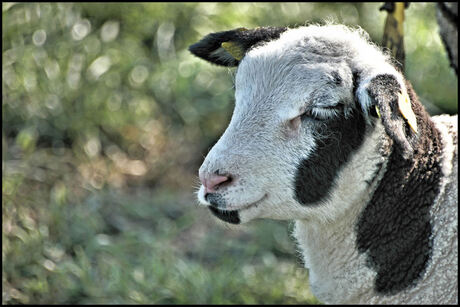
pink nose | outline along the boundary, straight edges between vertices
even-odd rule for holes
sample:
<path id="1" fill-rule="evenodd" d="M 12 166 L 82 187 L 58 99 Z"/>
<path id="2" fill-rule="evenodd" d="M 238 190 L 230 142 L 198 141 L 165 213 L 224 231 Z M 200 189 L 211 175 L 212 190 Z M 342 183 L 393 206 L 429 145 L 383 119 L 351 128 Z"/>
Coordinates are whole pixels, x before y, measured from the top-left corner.
<path id="1" fill-rule="evenodd" d="M 200 173 L 199 175 L 201 183 L 202 183 L 205 189 L 204 194 L 215 192 L 216 187 L 220 184 L 222 183 L 230 180 L 230 178 L 226 176 L 222 176 L 208 173 Z"/>

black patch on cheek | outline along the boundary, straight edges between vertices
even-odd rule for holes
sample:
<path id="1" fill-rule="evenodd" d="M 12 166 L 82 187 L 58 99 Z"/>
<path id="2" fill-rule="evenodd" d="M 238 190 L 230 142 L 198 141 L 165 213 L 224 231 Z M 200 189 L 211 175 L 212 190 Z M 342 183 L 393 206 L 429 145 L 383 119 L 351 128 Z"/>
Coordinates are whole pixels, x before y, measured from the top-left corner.
<path id="1" fill-rule="evenodd" d="M 352 152 L 359 148 L 363 141 L 366 127 L 364 118 L 360 111 L 353 110 L 352 115 L 346 118 L 342 115 L 327 121 L 318 124 L 315 133 L 318 136 L 316 140 L 316 149 L 311 154 L 309 158 L 302 161 L 298 167 L 295 179 L 295 195 L 298 201 L 304 205 L 311 205 L 320 201 L 329 195 L 335 178 L 339 170 L 348 160 Z"/>

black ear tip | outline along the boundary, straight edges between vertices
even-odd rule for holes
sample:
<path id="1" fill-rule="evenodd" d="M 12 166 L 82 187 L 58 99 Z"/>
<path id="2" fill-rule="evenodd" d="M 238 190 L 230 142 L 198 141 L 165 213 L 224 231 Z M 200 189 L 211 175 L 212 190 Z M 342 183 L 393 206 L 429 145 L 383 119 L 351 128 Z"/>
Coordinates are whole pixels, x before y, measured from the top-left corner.
<path id="1" fill-rule="evenodd" d="M 200 49 L 199 42 L 198 42 L 194 44 L 193 44 L 188 47 L 189 52 L 190 52 L 195 55 L 198 56 L 200 56 L 201 52 L 200 54 Z"/>
<path id="2" fill-rule="evenodd" d="M 188 51 L 195 55 L 196 55 L 194 43 L 192 46 L 191 44 L 188 48 Z"/>
<path id="3" fill-rule="evenodd" d="M 238 65 L 239 61 L 235 59 L 230 55 L 225 55 L 228 53 L 220 50 L 222 42 L 225 42 L 226 40 L 221 33 L 213 33 L 209 34 L 202 39 L 196 43 L 189 46 L 188 49 L 192 54 L 213 64 L 230 67 Z"/>
<path id="4" fill-rule="evenodd" d="M 216 49 L 217 46 L 213 46 L 213 44 L 210 44 L 211 40 L 211 34 L 208 34 L 208 35 L 204 37 L 197 42 L 189 46 L 188 50 L 194 54 L 197 55 L 201 54 L 205 51 L 210 52 L 210 50 Z"/>
<path id="5" fill-rule="evenodd" d="M 204 54 L 214 50 L 218 47 L 216 46 L 211 46 L 209 43 L 208 34 L 208 36 L 207 36 L 199 41 L 189 46 L 188 50 L 195 55 L 200 56 L 198 57 L 203 57 Z"/>

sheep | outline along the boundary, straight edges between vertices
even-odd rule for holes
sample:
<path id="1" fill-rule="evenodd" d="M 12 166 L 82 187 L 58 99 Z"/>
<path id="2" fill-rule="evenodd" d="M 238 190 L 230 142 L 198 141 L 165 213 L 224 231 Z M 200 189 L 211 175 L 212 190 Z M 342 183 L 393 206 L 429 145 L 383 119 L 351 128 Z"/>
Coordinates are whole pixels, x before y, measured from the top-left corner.
<path id="1" fill-rule="evenodd" d="M 207 207 L 219 219 L 232 224 L 246 223 L 257 218 L 266 218 L 295 221 L 293 234 L 309 274 L 310 287 L 317 298 L 326 303 L 457 304 L 458 265 L 457 224 L 458 171 L 457 116 L 445 115 L 430 117 L 418 99 L 411 85 L 395 67 L 390 56 L 371 43 L 368 34 L 362 30 L 334 24 L 301 26 L 297 28 L 278 27 L 242 28 L 210 34 L 188 48 L 193 54 L 214 64 L 237 68 L 235 76 L 235 108 L 227 129 L 209 152 L 199 170 L 201 185 L 197 193 L 199 202 Z"/>

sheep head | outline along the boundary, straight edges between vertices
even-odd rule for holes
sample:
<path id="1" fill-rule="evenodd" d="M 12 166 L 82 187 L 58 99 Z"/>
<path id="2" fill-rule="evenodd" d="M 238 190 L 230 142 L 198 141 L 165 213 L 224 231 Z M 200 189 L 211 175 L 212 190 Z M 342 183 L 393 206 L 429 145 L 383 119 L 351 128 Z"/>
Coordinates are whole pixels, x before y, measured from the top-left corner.
<path id="1" fill-rule="evenodd" d="M 365 32 L 338 25 L 312 26 L 293 29 L 277 28 L 238 29 L 210 34 L 189 48 L 192 53 L 214 64 L 225 66 L 237 66 L 235 81 L 235 106 L 232 118 L 225 132 L 208 154 L 198 173 L 203 184 L 197 192 L 200 203 L 207 205 L 218 218 L 231 223 L 246 222 L 255 218 L 294 219 L 318 218 L 329 221 L 347 210 L 346 204 L 372 181 L 381 162 L 379 150 L 385 141 L 384 132 L 403 159 L 410 159 L 418 138 L 417 123 L 402 75 L 391 65 L 391 59 L 372 44 Z"/>

